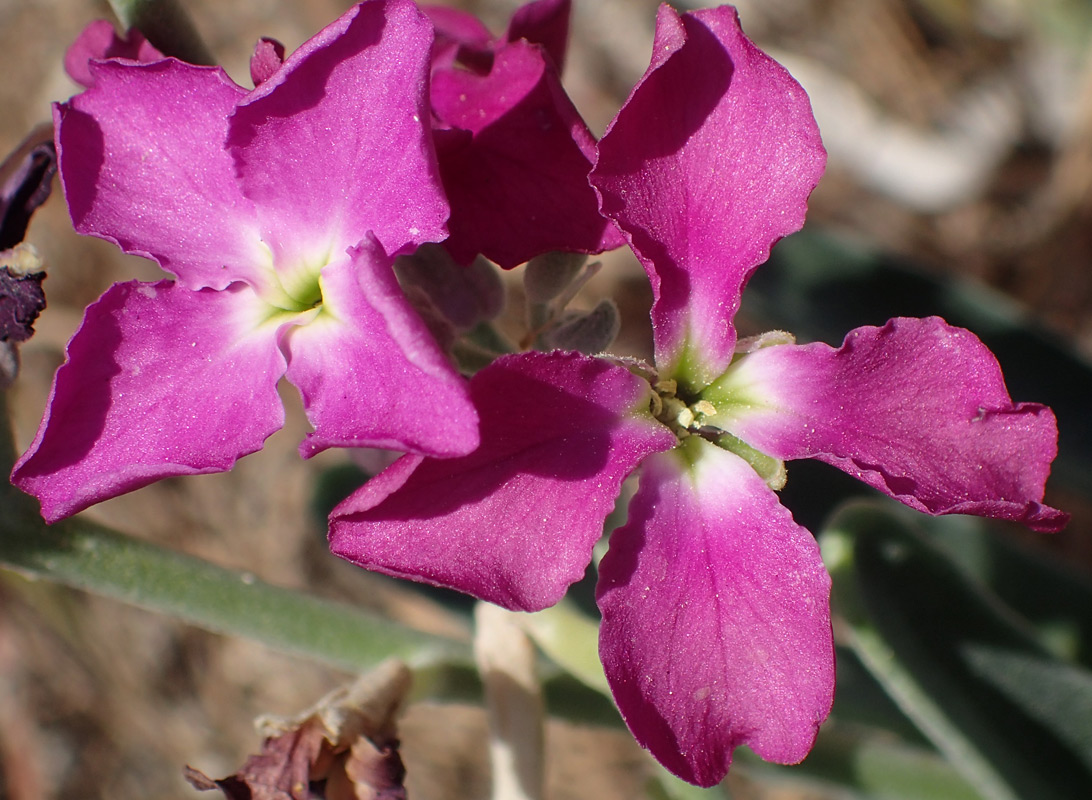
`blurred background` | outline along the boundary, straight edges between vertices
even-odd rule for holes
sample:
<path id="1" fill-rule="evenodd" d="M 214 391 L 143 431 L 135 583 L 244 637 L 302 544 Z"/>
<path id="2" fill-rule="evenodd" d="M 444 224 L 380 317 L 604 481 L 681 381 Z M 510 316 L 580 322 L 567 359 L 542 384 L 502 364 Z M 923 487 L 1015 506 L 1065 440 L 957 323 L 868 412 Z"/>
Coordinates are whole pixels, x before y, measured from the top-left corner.
<path id="1" fill-rule="evenodd" d="M 829 171 L 813 197 L 806 234 L 785 242 L 745 295 L 742 325 L 756 330 L 777 326 L 837 344 L 848 329 L 901 313 L 943 315 L 983 336 L 998 353 L 1015 400 L 1051 403 L 1058 411 L 1069 479 L 1051 484 L 1046 501 L 1075 514 L 1070 530 L 1049 539 L 1008 531 L 1085 569 L 1092 565 L 1091 515 L 1083 457 L 1090 449 L 1087 361 L 1092 355 L 1092 5 L 1082 0 L 742 0 L 737 3 L 745 30 L 809 90 L 830 156 Z M 184 763 L 217 777 L 231 773 L 260 743 L 250 721 L 259 713 L 291 713 L 306 707 L 349 676 L 245 641 L 221 637 L 121 604 L 0 571 L 0 798 L 191 798 L 200 796 L 181 779 Z M 345 454 L 328 452 L 305 464 L 294 453 L 307 425 L 290 386 L 288 426 L 229 474 L 168 480 L 87 512 L 115 528 L 281 584 L 361 604 L 424 630 L 468 638 L 466 617 L 406 585 L 363 573 L 327 555 L 321 516 L 314 511 L 316 475 L 341 464 Z M 159 278 L 156 266 L 73 233 L 58 185 L 27 233 L 46 261 L 48 306 L 22 353 L 23 369 L 12 395 L 18 444 L 31 442 L 52 378 L 85 307 L 115 280 Z M 90 20 L 113 17 L 99 0 L 0 0 L 0 153 L 9 153 L 34 126 L 50 119 L 49 105 L 78 91 L 61 69 L 63 50 Z M 657 3 L 646 0 L 574 0 L 573 38 L 564 82 L 594 133 L 600 134 L 648 63 Z M 403 729 L 412 797 L 482 798 L 488 794 L 484 717 L 472 707 L 412 707 Z M 248 58 L 258 36 L 272 36 L 292 50 L 350 5 L 337 0 L 189 0 L 185 3 L 211 50 L 237 82 L 249 86 Z M 557 721 L 549 730 L 550 797 L 635 797 L 648 767 L 643 755 L 622 729 L 585 729 Z M 613 253 L 582 299 L 615 296 L 624 317 L 619 349 L 639 355 L 650 351 L 648 280 L 630 256 Z M 515 3 L 509 0 L 461 2 L 500 34 Z M 803 797 L 798 789 L 754 785 L 733 773 L 733 797 Z M 512 320 L 519 319 L 519 286 L 512 284 Z"/>

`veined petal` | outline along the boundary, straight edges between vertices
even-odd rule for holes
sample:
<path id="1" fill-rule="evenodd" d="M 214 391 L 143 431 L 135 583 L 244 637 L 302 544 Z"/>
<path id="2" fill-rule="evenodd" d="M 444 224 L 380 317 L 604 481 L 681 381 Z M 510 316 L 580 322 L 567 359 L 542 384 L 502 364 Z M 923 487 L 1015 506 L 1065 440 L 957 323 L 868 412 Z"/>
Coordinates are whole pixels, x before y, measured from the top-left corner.
<path id="1" fill-rule="evenodd" d="M 440 185 L 429 133 L 428 76 L 433 27 L 409 0 L 376 0 L 357 5 L 294 52 L 279 71 L 249 94 L 232 116 L 227 146 L 236 159 L 243 192 L 257 204 L 264 232 L 278 264 L 292 264 L 326 254 L 337 256 L 372 231 L 391 255 L 424 241 L 438 241 L 446 235 L 447 204 Z"/>
<path id="2" fill-rule="evenodd" d="M 316 429 L 299 448 L 306 458 L 331 446 L 388 448 L 443 456 L 464 455 L 478 445 L 478 418 L 469 396 L 465 380 L 455 372 L 400 290 L 394 276 L 392 262 L 376 240 L 368 239 L 328 266 L 321 273 L 323 304 L 319 315 L 309 323 L 287 328 L 284 341 L 289 356 L 288 379 L 300 389 L 308 417 Z"/>
<path id="3" fill-rule="evenodd" d="M 112 61 L 91 63 L 94 86 L 55 109 L 56 138 L 62 182 L 76 231 L 112 241 L 126 252 L 153 258 L 189 289 L 222 288 L 239 279 L 260 286 L 260 242 L 251 206 L 236 186 L 232 161 L 223 148 L 229 112 L 245 93 L 218 68 L 198 67 L 170 59 L 144 64 Z"/>
<path id="4" fill-rule="evenodd" d="M 649 275 L 653 287 L 656 358 L 662 374 L 678 379 L 688 391 L 696 391 L 714 380 L 730 364 L 736 337 L 733 322 L 744 284 L 779 238 L 802 227 L 807 198 L 822 174 L 826 157 L 806 94 L 786 71 L 755 47 L 741 32 L 735 10 L 727 6 L 680 16 L 665 4 L 660 10 L 651 65 L 603 137 L 591 179 L 600 196 L 601 211 L 620 225 Z"/>
<path id="5" fill-rule="evenodd" d="M 573 353 L 527 353 L 500 358 L 471 379 L 471 393 L 482 419 L 481 446 L 467 457 L 446 460 L 405 457 L 366 484 L 331 513 L 330 542 L 334 553 L 363 567 L 399 577 L 450 587 L 513 609 L 538 610 L 556 603 L 570 584 L 581 578 L 626 475 L 649 453 L 672 447 L 675 437 L 648 414 L 650 386 L 621 367 Z"/>
<path id="6" fill-rule="evenodd" d="M 1069 516 L 1041 503 L 1050 465 L 1058 450 L 1055 415 L 1043 405 L 1011 402 L 997 360 L 973 334 L 934 317 L 926 319 L 895 318 L 881 328 L 863 327 L 850 332 L 839 350 L 822 343 L 766 347 L 746 356 L 705 394 L 720 412 L 708 422 L 731 431 L 752 446 L 779 459 L 815 458 L 831 464 L 915 509 L 932 514 L 964 513 L 1019 521 L 1038 531 L 1060 530 Z"/>
<path id="7" fill-rule="evenodd" d="M 113 285 L 86 313 L 83 323 L 67 347 L 67 359 L 55 376 L 47 411 L 34 442 L 14 467 L 12 483 L 41 500 L 43 517 L 50 523 L 101 501 L 141 487 L 164 477 L 229 470 L 238 458 L 261 448 L 263 441 L 283 424 L 283 410 L 275 387 L 286 365 L 276 346 L 273 327 L 259 327 L 260 306 L 253 292 L 239 282 L 224 290 L 191 291 L 169 281 L 152 284 L 132 282 Z"/>
<path id="8" fill-rule="evenodd" d="M 677 451 L 653 456 L 644 462 L 639 490 L 631 502 L 628 523 L 612 534 L 609 551 L 601 562 L 597 601 L 604 615 L 600 631 L 600 656 L 617 703 L 635 738 L 675 775 L 704 787 L 718 783 L 727 772 L 734 748 L 744 743 L 766 760 L 792 764 L 804 759 L 832 705 L 834 685 L 834 657 L 829 610 L 830 583 L 812 535 L 796 523 L 771 490 L 742 459 L 693 436 Z"/>
<path id="9" fill-rule="evenodd" d="M 451 203 L 450 237 L 444 245 L 458 262 L 469 263 L 479 252 L 504 268 L 512 268 L 539 254 L 554 250 L 596 253 L 623 245 L 623 239 L 612 223 L 599 214 L 595 193 L 587 183 L 596 143 L 561 86 L 559 78 L 539 48 L 520 40 L 497 49 L 491 71 L 484 76 L 464 69 L 437 70 L 433 77 L 432 102 L 438 118 L 459 131 L 437 131 L 437 151 L 444 185 Z"/>

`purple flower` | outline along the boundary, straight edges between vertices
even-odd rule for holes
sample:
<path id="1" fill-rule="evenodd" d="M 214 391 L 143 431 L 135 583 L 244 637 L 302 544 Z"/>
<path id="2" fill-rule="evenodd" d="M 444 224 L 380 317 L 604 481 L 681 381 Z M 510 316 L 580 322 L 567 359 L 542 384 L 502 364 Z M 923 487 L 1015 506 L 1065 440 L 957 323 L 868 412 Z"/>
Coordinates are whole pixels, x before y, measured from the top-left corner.
<path id="1" fill-rule="evenodd" d="M 1057 440 L 1053 414 L 1043 406 L 1011 403 L 995 359 L 973 335 L 936 319 L 901 319 L 851 332 L 842 347 L 793 344 L 786 333 L 738 343 L 733 320 L 744 284 L 777 239 L 802 225 L 807 197 L 822 173 L 825 156 L 806 95 L 787 73 L 746 40 L 730 7 L 679 16 L 666 6 L 660 10 L 652 64 L 603 138 L 592 178 L 604 212 L 622 228 L 653 282 L 656 367 L 571 353 L 524 353 L 501 358 L 472 378 L 470 392 L 483 421 L 479 450 L 451 461 L 405 455 L 332 512 L 330 539 L 334 552 L 366 568 L 464 591 L 512 609 L 535 610 L 554 604 L 583 573 L 625 477 L 640 464 L 642 476 L 625 525 L 615 531 L 599 568 L 600 655 L 616 701 L 634 736 L 671 771 L 694 784 L 713 785 L 725 776 L 735 747 L 745 743 L 765 759 L 791 764 L 804 758 L 832 704 L 834 679 L 828 577 L 811 533 L 795 523 L 774 492 L 784 481 L 782 459 L 817 458 L 844 470 L 893 497 L 929 513 L 977 513 L 1054 531 L 1066 515 L 1039 504 Z"/>
<path id="2" fill-rule="evenodd" d="M 92 87 L 55 111 L 61 176 L 76 230 L 115 242 L 123 251 L 151 257 L 178 280 L 116 284 L 89 308 L 58 372 L 38 435 L 13 470 L 12 482 L 40 499 L 44 518 L 52 521 L 166 476 L 224 471 L 282 426 L 284 413 L 275 385 L 283 375 L 299 389 L 314 431 L 300 447 L 305 457 L 331 446 L 376 446 L 444 456 L 468 453 L 478 444 L 477 419 L 462 378 L 450 367 L 396 285 L 392 257 L 444 237 L 447 211 L 430 143 L 427 88 L 432 27 L 409 0 L 374 0 L 356 6 L 305 44 L 253 92 L 235 85 L 219 68 L 196 67 L 171 59 L 140 63 L 116 60 L 91 62 Z"/>
<path id="3" fill-rule="evenodd" d="M 595 157 L 595 140 L 561 85 L 560 76 L 566 50 L 571 0 L 535 0 L 516 10 L 504 35 L 496 39 L 473 14 L 447 7 L 424 8 L 435 29 L 431 76 L 431 118 L 441 177 L 451 210 L 445 247 L 458 262 L 468 265 L 480 252 L 507 270 L 549 251 L 599 253 L 625 244 L 620 232 L 598 212 L 596 196 L 587 179 Z M 119 38 L 110 23 L 98 20 L 87 27 L 66 54 L 65 63 L 69 76 L 86 87 L 93 85 L 89 61 L 118 57 L 151 62 L 163 57 L 137 30 Z M 284 48 L 272 39 L 258 42 L 251 63 L 251 76 L 256 87 L 280 66 Z"/>

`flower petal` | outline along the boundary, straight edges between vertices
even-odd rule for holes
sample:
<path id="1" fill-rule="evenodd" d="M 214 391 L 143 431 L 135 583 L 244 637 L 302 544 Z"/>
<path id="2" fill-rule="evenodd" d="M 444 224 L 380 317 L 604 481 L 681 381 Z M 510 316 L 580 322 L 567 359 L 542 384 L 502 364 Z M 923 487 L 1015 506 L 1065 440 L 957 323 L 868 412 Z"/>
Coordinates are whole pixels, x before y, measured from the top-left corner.
<path id="1" fill-rule="evenodd" d="M 1069 516 L 1041 504 L 1050 464 L 1057 452 L 1057 429 L 1052 411 L 1038 404 L 1014 404 L 1009 397 L 997 360 L 973 334 L 934 317 L 926 319 L 895 318 L 881 328 L 863 327 L 850 332 L 839 350 L 822 343 L 766 347 L 744 357 L 705 396 L 722 412 L 709 420 L 766 453 L 780 459 L 815 458 L 831 464 L 915 509 L 932 514 L 965 513 L 1018 521 L 1040 531 L 1060 530 Z"/>
<path id="2" fill-rule="evenodd" d="M 596 197 L 587 180 L 596 146 L 593 138 L 561 86 L 559 78 L 538 47 L 520 41 L 502 46 L 496 51 L 491 72 L 483 76 L 464 69 L 437 70 L 433 77 L 432 104 L 439 119 L 458 130 L 437 132 L 436 142 L 442 178 L 452 206 L 449 240 L 444 244 L 457 261 L 468 264 L 479 252 L 504 268 L 512 268 L 539 254 L 554 250 L 594 253 L 620 246 L 624 241 L 613 225 L 599 214 Z"/>
<path id="3" fill-rule="evenodd" d="M 481 447 L 464 458 L 442 460 L 405 457 L 366 484 L 331 513 L 330 543 L 334 553 L 363 567 L 399 577 L 450 587 L 513 609 L 538 610 L 557 602 L 570 584 L 582 577 L 625 477 L 649 453 L 671 447 L 676 439 L 648 415 L 649 386 L 623 368 L 573 353 L 526 353 L 501 358 L 472 378 L 471 393 L 482 419 Z"/>
<path id="4" fill-rule="evenodd" d="M 456 61 L 468 60 L 476 66 L 481 64 L 487 72 L 491 59 L 490 45 L 494 38 L 488 29 L 476 16 L 463 10 L 444 6 L 426 6 L 421 9 L 427 16 L 434 27 L 435 39 L 432 55 L 432 68 L 451 68 Z"/>
<path id="5" fill-rule="evenodd" d="M 478 417 L 469 397 L 466 382 L 450 365 L 396 284 L 391 260 L 376 240 L 370 239 L 324 269 L 320 277 L 324 304 L 318 317 L 305 325 L 288 328 L 284 339 L 289 356 L 288 379 L 300 388 L 308 416 L 316 429 L 299 448 L 305 458 L 331 446 L 388 448 L 442 456 L 464 455 L 478 445 Z"/>
<path id="6" fill-rule="evenodd" d="M 262 37 L 257 42 L 250 61 L 250 73 L 253 84 L 257 86 L 270 78 L 282 67 L 285 56 L 285 46 L 277 40 L 267 37 Z"/>
<path id="7" fill-rule="evenodd" d="M 66 363 L 57 371 L 46 414 L 34 442 L 14 467 L 12 483 L 41 500 L 43 517 L 50 523 L 101 501 L 141 487 L 164 477 L 225 471 L 240 457 L 260 449 L 265 439 L 283 425 L 283 410 L 275 386 L 285 367 L 271 328 L 257 328 L 258 305 L 252 291 L 238 282 L 224 291 L 204 290 L 195 293 L 168 281 L 152 284 L 132 282 L 113 285 L 86 313 L 83 324 L 68 345 Z"/>
<path id="8" fill-rule="evenodd" d="M 508 43 L 524 39 L 531 43 L 540 45 L 549 55 L 558 74 L 563 71 L 569 35 L 569 25 L 571 13 L 571 0 L 537 0 L 522 5 L 513 13 L 505 37 Z"/>
<path id="9" fill-rule="evenodd" d="M 86 88 L 91 86 L 94 81 L 89 65 L 89 61 L 111 58 L 122 58 L 144 62 L 159 60 L 166 57 L 149 42 L 138 29 L 131 29 L 122 37 L 118 36 L 112 23 L 106 20 L 97 20 L 88 24 L 66 51 L 64 57 L 64 70 L 73 80 Z"/>
<path id="10" fill-rule="evenodd" d="M 604 615 L 600 631 L 600 653 L 615 699 L 635 738 L 672 772 L 686 780 L 706 787 L 718 783 L 728 770 L 734 748 L 744 743 L 769 762 L 796 763 L 805 757 L 833 703 L 834 657 L 829 610 L 830 582 L 811 534 L 795 523 L 775 495 L 743 460 L 694 436 L 677 451 L 651 457 L 643 465 L 640 487 L 630 505 L 629 522 L 612 534 L 609 551 L 601 562 L 597 601 Z"/>
<path id="11" fill-rule="evenodd" d="M 220 289 L 239 279 L 259 286 L 260 244 L 250 204 L 236 186 L 232 161 L 223 148 L 228 115 L 244 92 L 218 68 L 196 67 L 172 59 L 143 64 L 110 61 L 91 64 L 94 86 L 55 110 L 60 171 L 75 230 L 115 242 L 123 251 L 152 258 L 190 290 L 206 287 Z"/>
<path id="12" fill-rule="evenodd" d="M 808 196 L 824 169 L 825 155 L 806 94 L 786 71 L 755 47 L 741 32 L 735 10 L 728 6 L 681 16 L 664 4 L 659 13 L 652 63 L 603 137 L 591 181 L 599 193 L 603 213 L 619 224 L 648 273 L 656 296 L 653 311 L 657 362 L 663 374 L 677 378 L 692 392 L 713 381 L 730 364 L 736 336 L 732 321 L 739 307 L 741 290 L 754 269 L 767 258 L 773 242 L 802 226 Z"/>
<path id="13" fill-rule="evenodd" d="M 439 181 L 428 128 L 427 86 L 432 27 L 410 0 L 377 0 L 357 5 L 294 52 L 279 71 L 261 84 L 240 104 L 231 120 L 228 148 L 236 158 L 243 192 L 257 204 L 266 238 L 279 265 L 341 252 L 360 241 L 370 229 L 392 255 L 410 245 L 443 239 L 448 208 Z"/>

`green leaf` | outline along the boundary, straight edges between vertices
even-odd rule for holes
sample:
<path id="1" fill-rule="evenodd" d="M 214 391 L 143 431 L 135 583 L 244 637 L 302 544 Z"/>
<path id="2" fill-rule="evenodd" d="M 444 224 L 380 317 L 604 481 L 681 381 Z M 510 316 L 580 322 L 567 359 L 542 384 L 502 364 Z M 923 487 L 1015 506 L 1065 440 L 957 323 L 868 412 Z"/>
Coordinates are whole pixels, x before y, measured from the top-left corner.
<path id="1" fill-rule="evenodd" d="M 845 725 L 832 718 L 823 728 L 811 753 L 800 765 L 784 767 L 764 763 L 747 750 L 742 750 L 736 767 L 746 775 L 768 784 L 776 781 L 801 785 L 801 796 L 828 796 L 842 800 L 851 797 L 866 800 L 981 800 L 981 795 L 946 761 L 934 751 L 908 744 L 877 729 L 859 725 Z M 832 788 L 830 792 L 822 791 L 823 787 Z"/>
<path id="2" fill-rule="evenodd" d="M 954 515 L 940 518 L 920 517 L 917 524 L 932 540 L 977 580 L 986 585 L 1005 603 L 1034 625 L 1038 639 L 1059 658 L 1092 668 L 1092 580 L 1087 573 L 1039 548 L 1034 548 L 1010 535 L 998 523 L 974 517 Z"/>
<path id="3" fill-rule="evenodd" d="M 0 516 L 0 565 L 24 574 L 57 582 L 172 616 L 211 631 L 248 637 L 280 650 L 309 657 L 352 671 L 364 670 L 391 656 L 416 665 L 447 659 L 470 659 L 464 644 L 425 634 L 365 613 L 353 607 L 265 583 L 249 573 L 232 571 L 146 542 L 139 541 L 78 518 L 47 527 L 14 520 L 6 512 Z"/>
<path id="4" fill-rule="evenodd" d="M 905 743 L 918 748 L 929 748 L 929 743 L 912 721 L 907 718 L 863 664 L 856 653 L 848 647 L 836 645 L 836 689 L 834 705 L 831 713 L 832 719 L 838 723 L 871 730 L 878 735 Z M 825 735 L 826 727 L 820 732 L 820 740 Z"/>
<path id="5" fill-rule="evenodd" d="M 118 533 L 77 516 L 52 525 L 44 524 L 35 501 L 5 481 L 0 482 L 0 567 L 126 602 L 153 611 L 167 614 L 214 632 L 248 637 L 283 651 L 305 656 L 353 671 L 367 669 L 390 657 L 401 658 L 415 667 L 440 661 L 473 663 L 467 644 L 413 630 L 349 606 L 265 583 L 249 573 L 229 570 L 196 558 Z M 0 473 L 9 475 L 14 458 L 13 438 L 8 416 L 6 393 L 0 393 Z"/>
<path id="6" fill-rule="evenodd" d="M 877 503 L 855 503 L 836 514 L 821 537 L 824 557 L 834 579 L 833 600 L 837 611 L 847 624 L 844 632 L 850 646 L 894 700 L 985 798 L 1075 798 L 1092 785 L 1092 674 L 1055 658 L 1036 638 L 1030 626 L 906 521 L 909 515 Z"/>

